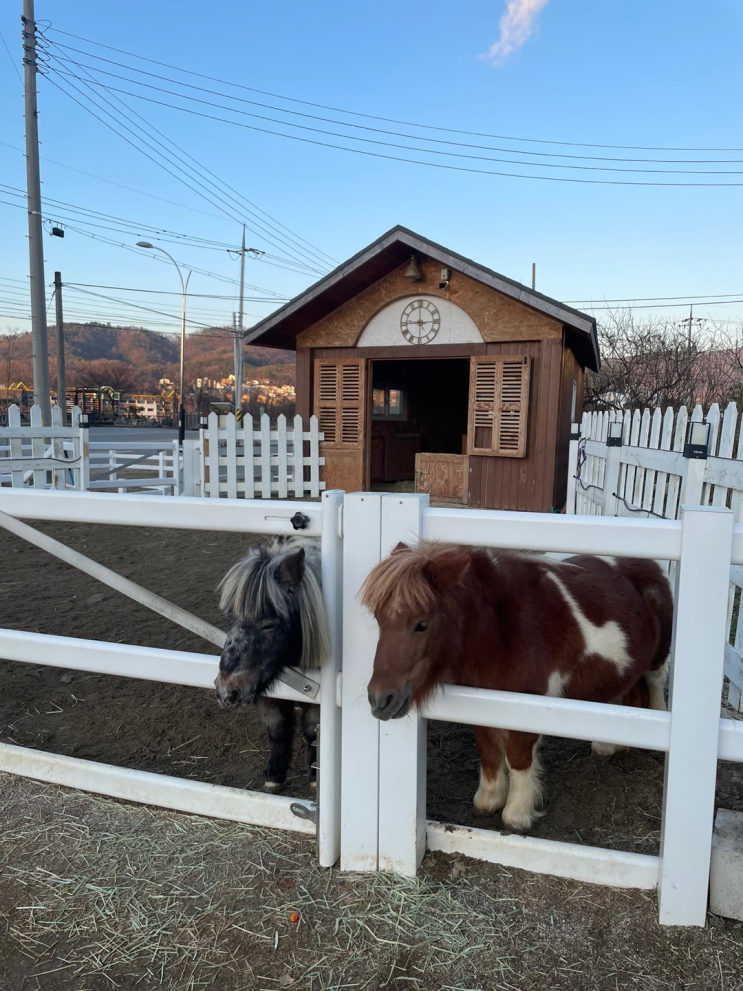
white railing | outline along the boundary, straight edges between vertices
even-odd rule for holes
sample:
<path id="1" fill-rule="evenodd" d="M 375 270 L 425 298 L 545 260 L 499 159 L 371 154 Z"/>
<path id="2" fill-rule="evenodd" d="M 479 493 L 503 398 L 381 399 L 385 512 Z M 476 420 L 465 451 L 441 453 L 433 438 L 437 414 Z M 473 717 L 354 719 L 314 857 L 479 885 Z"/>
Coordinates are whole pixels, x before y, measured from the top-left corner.
<path id="1" fill-rule="evenodd" d="M 302 534 L 321 537 L 323 594 L 330 626 L 331 654 L 320 671 L 300 674 L 288 670 L 272 694 L 297 701 L 317 701 L 321 706 L 319 753 L 322 779 L 316 808 L 305 806 L 317 823 L 319 863 L 330 866 L 339 858 L 340 714 L 336 704 L 336 683 L 340 665 L 341 546 L 338 519 L 343 493 L 325 492 L 320 503 L 222 500 L 215 504 L 196 497 L 165 500 L 158 496 L 28 491 L 11 488 L 0 490 L 0 525 L 221 647 L 225 633 L 17 519 L 52 520 L 265 534 L 294 534 L 291 518 L 297 511 L 307 518 Z M 199 814 L 312 833 L 317 829 L 307 818 L 297 818 L 291 811 L 292 799 L 121 768 L 0 743 L 0 769 L 61 785 Z M 218 667 L 218 656 L 20 632 L 0 628 L 0 658 L 208 688 L 213 686 Z"/>
<path id="2" fill-rule="evenodd" d="M 320 467 L 325 463 L 319 452 L 319 442 L 323 439 L 316 416 L 309 417 L 309 430 L 305 431 L 301 415 L 297 415 L 289 427 L 283 414 L 277 418 L 276 428 L 272 430 L 269 417 L 263 414 L 257 429 L 251 417 L 238 422 L 232 413 L 223 418 L 225 426 L 220 426 L 220 418 L 215 412 L 208 416 L 207 427 L 200 433 L 201 461 L 200 476 L 203 494 L 212 498 L 286 498 L 291 494 L 295 498 L 311 497 L 318 498 L 325 485 L 320 479 Z"/>
<path id="3" fill-rule="evenodd" d="M 8 424 L 0 428 L 0 486 L 86 490 L 89 482 L 88 465 L 88 424 L 79 407 L 73 407 L 71 426 L 62 425 L 62 410 L 56 406 L 52 408 L 52 426 L 43 427 L 41 409 L 37 406 L 31 407 L 29 424 L 22 424 L 19 406 L 11 405 L 8 409 Z"/>
<path id="4" fill-rule="evenodd" d="M 414 875 L 426 848 L 454 851 L 494 862 L 598 883 L 660 889 L 660 921 L 665 924 L 703 925 L 706 912 L 717 758 L 743 761 L 743 723 L 720 719 L 729 563 L 743 561 L 743 527 L 733 527 L 733 513 L 721 507 L 685 508 L 682 520 L 640 520 L 428 508 L 427 496 L 365 494 L 346 495 L 344 506 L 344 609 L 342 703 L 343 742 L 341 864 L 345 870 L 389 870 Z M 365 694 L 377 642 L 376 624 L 358 601 L 359 587 L 371 568 L 399 542 L 421 538 L 526 550 L 630 556 L 676 561 L 676 603 L 670 713 L 630 710 L 625 707 L 448 686 L 425 708 L 424 717 L 655 749 L 668 753 L 663 808 L 661 858 L 425 821 L 425 720 L 417 715 L 381 724 L 371 716 Z"/>

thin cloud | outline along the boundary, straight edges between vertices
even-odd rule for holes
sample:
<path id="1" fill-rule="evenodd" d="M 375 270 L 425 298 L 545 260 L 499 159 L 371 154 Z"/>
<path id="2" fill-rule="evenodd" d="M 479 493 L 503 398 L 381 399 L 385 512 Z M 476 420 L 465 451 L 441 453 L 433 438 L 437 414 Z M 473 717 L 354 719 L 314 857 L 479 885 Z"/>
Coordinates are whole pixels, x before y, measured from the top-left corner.
<path id="1" fill-rule="evenodd" d="M 536 17 L 540 11 L 550 0 L 508 0 L 506 13 L 502 17 L 500 21 L 500 37 L 483 57 L 495 64 L 500 64 L 510 55 L 517 50 L 525 43 L 532 33 Z"/>

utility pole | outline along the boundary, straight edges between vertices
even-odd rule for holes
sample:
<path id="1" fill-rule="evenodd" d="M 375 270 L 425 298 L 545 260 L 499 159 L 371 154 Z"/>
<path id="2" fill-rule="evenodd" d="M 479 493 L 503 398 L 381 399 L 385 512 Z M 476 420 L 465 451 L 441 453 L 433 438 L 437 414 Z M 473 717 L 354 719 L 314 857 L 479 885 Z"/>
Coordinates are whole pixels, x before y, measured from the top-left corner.
<path id="1" fill-rule="evenodd" d="M 245 223 L 243 225 L 241 248 L 240 286 L 238 320 L 236 340 L 235 367 L 235 408 L 236 414 L 241 410 L 242 404 L 243 370 L 244 357 L 243 338 L 244 285 L 245 255 L 246 251 L 245 244 Z"/>
<path id="2" fill-rule="evenodd" d="M 57 362 L 57 402 L 62 414 L 62 425 L 67 426 L 66 380 L 65 367 L 64 334 L 62 289 L 61 272 L 55 272 L 56 334 Z"/>
<path id="3" fill-rule="evenodd" d="M 687 331 L 687 349 L 690 353 L 692 345 L 692 328 L 694 325 L 701 326 L 706 322 L 706 318 L 693 318 L 693 304 L 690 304 L 690 308 L 689 317 L 684 319 L 679 322 L 679 326 L 686 325 Z"/>
<path id="4" fill-rule="evenodd" d="M 260 250 L 252 247 L 246 248 L 245 243 L 246 224 L 243 224 L 241 247 L 236 253 L 233 249 L 228 249 L 228 253 L 232 256 L 239 254 L 241 263 L 240 268 L 239 311 L 237 315 L 237 323 L 235 327 L 235 315 L 233 312 L 234 355 L 234 374 L 235 380 L 234 403 L 236 413 L 241 408 L 242 400 L 242 392 L 244 369 L 244 355 L 243 346 L 244 328 L 243 324 L 244 310 L 244 281 L 245 259 L 246 253 L 258 258 L 265 253 Z"/>
<path id="5" fill-rule="evenodd" d="M 38 136 L 38 118 L 36 84 L 37 65 L 36 48 L 36 29 L 33 0 L 23 0 L 23 50 L 25 102 L 25 141 L 26 157 L 30 280 L 32 323 L 32 346 L 34 401 L 41 409 L 43 426 L 51 426 L 51 410 L 49 380 L 48 338 L 47 331 L 39 159 Z"/>

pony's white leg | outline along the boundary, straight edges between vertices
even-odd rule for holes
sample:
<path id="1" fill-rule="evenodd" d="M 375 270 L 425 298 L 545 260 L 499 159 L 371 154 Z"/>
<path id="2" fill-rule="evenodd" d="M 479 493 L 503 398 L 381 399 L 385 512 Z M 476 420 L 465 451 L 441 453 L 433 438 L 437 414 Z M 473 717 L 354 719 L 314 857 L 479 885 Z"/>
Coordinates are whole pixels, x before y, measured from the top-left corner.
<path id="1" fill-rule="evenodd" d="M 504 806 L 508 792 L 508 780 L 505 764 L 505 749 L 509 732 L 489 727 L 475 727 L 474 734 L 481 763 L 479 786 L 473 801 L 475 809 L 485 815 L 498 811 Z"/>
<path id="2" fill-rule="evenodd" d="M 531 760 L 527 767 L 519 768 L 513 767 L 510 745 L 508 764 L 509 768 L 510 782 L 507 801 L 502 814 L 502 819 L 505 826 L 519 832 L 529 831 L 539 814 L 537 810 L 542 801 L 541 767 L 538 756 L 539 738 L 531 747 Z"/>
<path id="3" fill-rule="evenodd" d="M 508 792 L 508 780 L 504 759 L 493 778 L 488 776 L 487 772 L 481 765 L 479 786 L 473 800 L 474 807 L 480 812 L 487 814 L 498 811 L 505 805 Z"/>
<path id="4" fill-rule="evenodd" d="M 668 677 L 669 664 L 667 660 L 661 667 L 654 671 L 649 671 L 645 673 L 644 677 L 649 689 L 649 708 L 655 710 L 666 711 L 665 689 Z"/>

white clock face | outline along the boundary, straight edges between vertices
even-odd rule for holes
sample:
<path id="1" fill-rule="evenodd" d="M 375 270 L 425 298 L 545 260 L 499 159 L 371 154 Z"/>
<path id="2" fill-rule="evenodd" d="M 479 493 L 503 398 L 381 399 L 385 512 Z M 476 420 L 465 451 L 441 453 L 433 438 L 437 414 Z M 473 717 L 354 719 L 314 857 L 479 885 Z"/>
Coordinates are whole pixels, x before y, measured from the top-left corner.
<path id="1" fill-rule="evenodd" d="M 403 311 L 400 320 L 400 327 L 403 335 L 411 344 L 427 344 L 436 337 L 440 327 L 440 314 L 435 305 L 426 299 L 417 299 L 410 302 Z"/>

